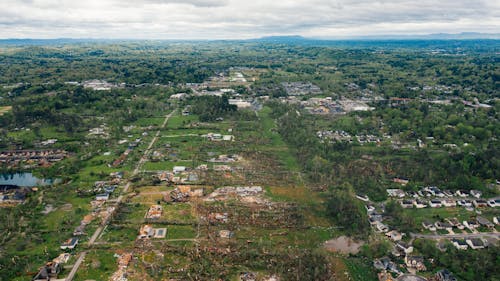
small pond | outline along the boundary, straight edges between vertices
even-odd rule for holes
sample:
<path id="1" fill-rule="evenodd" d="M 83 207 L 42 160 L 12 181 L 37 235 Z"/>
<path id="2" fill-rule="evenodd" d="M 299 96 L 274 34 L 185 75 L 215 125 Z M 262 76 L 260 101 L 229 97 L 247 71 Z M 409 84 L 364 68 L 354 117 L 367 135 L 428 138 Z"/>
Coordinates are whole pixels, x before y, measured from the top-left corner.
<path id="1" fill-rule="evenodd" d="M 27 187 L 40 186 L 49 185 L 53 183 L 54 183 L 54 181 L 50 179 L 42 179 L 38 178 L 31 173 L 27 172 L 25 173 L 18 173 L 4 174 L 0 174 L 0 185 L 15 185 L 23 187 Z"/>

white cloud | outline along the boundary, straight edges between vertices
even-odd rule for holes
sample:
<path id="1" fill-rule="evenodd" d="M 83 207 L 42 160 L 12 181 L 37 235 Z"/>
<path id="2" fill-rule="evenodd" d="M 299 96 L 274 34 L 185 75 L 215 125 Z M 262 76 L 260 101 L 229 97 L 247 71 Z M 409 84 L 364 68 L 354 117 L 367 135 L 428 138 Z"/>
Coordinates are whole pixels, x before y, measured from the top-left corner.
<path id="1" fill-rule="evenodd" d="M 414 34 L 448 32 L 497 32 L 500 25 L 500 1 L 480 0 L 421 0 L 417 1 L 403 0 L 283 0 L 279 1 L 259 0 L 248 1 L 232 0 L 97 0 L 74 1 L 53 0 L 0 0 L 0 38 L 46 38 L 69 37 L 105 38 L 183 39 L 196 38 L 203 39 L 252 38 L 266 35 L 289 34 L 324 37 L 393 34 Z"/>

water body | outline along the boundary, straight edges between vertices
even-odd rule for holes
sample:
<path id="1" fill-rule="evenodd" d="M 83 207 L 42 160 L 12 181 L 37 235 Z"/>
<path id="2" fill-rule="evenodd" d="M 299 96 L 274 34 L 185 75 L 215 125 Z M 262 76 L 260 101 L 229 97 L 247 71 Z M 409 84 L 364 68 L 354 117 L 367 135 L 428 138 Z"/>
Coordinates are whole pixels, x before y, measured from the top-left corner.
<path id="1" fill-rule="evenodd" d="M 23 187 L 45 186 L 54 183 L 54 181 L 50 179 L 40 179 L 36 177 L 31 173 L 13 173 L 11 174 L 1 174 L 0 177 L 0 185 L 15 185 Z"/>

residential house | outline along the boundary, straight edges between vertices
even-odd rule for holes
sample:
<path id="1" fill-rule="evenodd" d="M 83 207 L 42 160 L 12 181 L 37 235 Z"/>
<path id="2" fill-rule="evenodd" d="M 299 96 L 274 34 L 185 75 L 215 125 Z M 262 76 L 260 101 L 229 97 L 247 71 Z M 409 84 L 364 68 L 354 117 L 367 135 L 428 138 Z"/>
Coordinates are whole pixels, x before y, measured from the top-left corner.
<path id="1" fill-rule="evenodd" d="M 426 220 L 422 222 L 422 227 L 423 225 L 424 229 L 427 229 L 431 231 L 435 231 L 437 230 L 435 226 L 431 221 Z"/>
<path id="2" fill-rule="evenodd" d="M 447 218 L 446 221 L 455 227 L 461 230 L 463 230 L 465 228 L 464 225 L 459 222 L 457 218 Z"/>
<path id="3" fill-rule="evenodd" d="M 414 201 L 414 206 L 418 209 L 425 208 L 427 207 L 427 203 L 425 201 L 418 199 Z"/>
<path id="4" fill-rule="evenodd" d="M 52 278 L 56 279 L 58 274 L 62 271 L 62 267 L 59 263 L 53 262 L 47 262 L 44 266 L 40 268 L 37 274 L 33 279 L 33 281 L 44 281 L 51 280 Z"/>
<path id="5" fill-rule="evenodd" d="M 464 241 L 466 240 L 460 239 L 452 239 L 451 242 L 454 247 L 460 250 L 467 250 L 468 246 L 468 244 Z"/>
<path id="6" fill-rule="evenodd" d="M 479 225 L 482 226 L 490 228 L 494 228 L 494 224 L 487 219 L 483 217 L 479 216 L 477 216 L 476 220 Z"/>
<path id="7" fill-rule="evenodd" d="M 480 197 L 481 199 L 482 193 L 482 192 L 478 190 L 471 190 L 470 193 L 470 195 L 474 197 L 479 199 Z"/>
<path id="8" fill-rule="evenodd" d="M 375 207 L 372 205 L 365 205 L 365 207 L 368 213 L 371 213 L 375 211 Z"/>
<path id="9" fill-rule="evenodd" d="M 446 230 L 451 231 L 453 229 L 453 225 L 447 222 L 443 222 L 439 221 L 435 223 L 436 228 L 439 230 Z"/>
<path id="10" fill-rule="evenodd" d="M 416 201 L 412 200 L 402 200 L 400 203 L 403 208 L 413 208 L 414 202 Z"/>
<path id="11" fill-rule="evenodd" d="M 424 258 L 421 256 L 412 256 L 406 255 L 405 258 L 405 263 L 408 268 L 413 268 L 417 270 L 418 271 L 425 271 L 426 269 L 426 267 L 424 263 Z"/>
<path id="12" fill-rule="evenodd" d="M 434 199 L 430 200 L 430 204 L 429 202 L 430 207 L 434 208 L 438 208 L 442 207 L 442 201 L 438 199 Z"/>
<path id="13" fill-rule="evenodd" d="M 96 195 L 96 200 L 99 201 L 107 201 L 109 198 L 109 193 L 102 193 L 104 194 L 100 194 Z"/>
<path id="14" fill-rule="evenodd" d="M 361 194 L 356 194 L 356 198 L 362 201 L 367 202 L 369 201 L 369 197 L 367 195 Z"/>
<path id="15" fill-rule="evenodd" d="M 486 246 L 483 240 L 478 238 L 468 238 L 467 237 L 466 242 L 471 248 L 472 249 L 482 249 L 486 247 Z"/>
<path id="16" fill-rule="evenodd" d="M 174 166 L 173 168 L 173 172 L 174 174 L 178 174 L 186 171 L 187 168 L 184 166 Z"/>
<path id="17" fill-rule="evenodd" d="M 473 230 L 474 230 L 480 226 L 478 222 L 473 220 L 469 220 L 467 221 L 463 221 L 463 225 L 467 228 L 472 231 Z"/>
<path id="18" fill-rule="evenodd" d="M 400 184 L 403 186 L 405 186 L 409 183 L 409 179 L 408 178 L 400 177 L 395 177 L 394 179 L 393 177 L 393 182 Z"/>
<path id="19" fill-rule="evenodd" d="M 63 250 L 70 249 L 70 250 L 75 248 L 78 243 L 79 239 L 75 237 L 74 237 L 72 238 L 71 238 L 62 243 L 60 247 Z"/>
<path id="20" fill-rule="evenodd" d="M 388 271 L 396 273 L 400 273 L 400 271 L 398 268 L 397 264 L 392 261 L 391 260 L 389 257 L 382 257 L 384 258 L 377 259 L 373 261 L 373 264 L 376 269 L 384 271 Z"/>
<path id="21" fill-rule="evenodd" d="M 384 233 L 389 231 L 389 227 L 381 222 L 376 222 L 375 225 L 375 227 L 378 232 L 382 232 Z"/>
<path id="22" fill-rule="evenodd" d="M 398 241 L 397 243 L 396 241 L 396 248 L 400 250 L 406 254 L 408 254 L 412 253 L 414 248 L 410 245 L 402 241 Z"/>
<path id="23" fill-rule="evenodd" d="M 145 239 L 150 238 L 154 236 L 155 232 L 152 226 L 150 225 L 144 225 L 140 227 L 138 239 Z"/>
<path id="24" fill-rule="evenodd" d="M 378 280 L 381 281 L 395 281 L 395 280 L 390 273 L 388 273 L 384 271 L 385 272 L 382 272 L 378 273 Z"/>
<path id="25" fill-rule="evenodd" d="M 475 199 L 477 200 L 473 200 L 473 204 L 476 208 L 483 207 L 487 207 L 488 205 L 486 200 L 482 199 Z"/>
<path id="26" fill-rule="evenodd" d="M 465 207 L 472 207 L 472 201 L 468 200 L 459 200 L 455 203 L 457 203 L 457 205 Z"/>
<path id="27" fill-rule="evenodd" d="M 446 197 L 453 197 L 454 195 L 454 193 L 450 190 L 444 190 L 443 192 Z"/>
<path id="28" fill-rule="evenodd" d="M 227 230 L 221 230 L 221 232 L 220 230 L 218 234 L 219 236 L 219 237 L 228 239 L 233 237 L 234 236 L 234 232 Z"/>
<path id="29" fill-rule="evenodd" d="M 453 274 L 446 269 L 444 269 L 438 271 L 435 276 L 437 281 L 457 281 L 457 277 L 456 279 Z"/>
<path id="30" fill-rule="evenodd" d="M 402 238 L 403 234 L 395 230 L 391 230 L 393 231 L 390 231 L 386 233 L 385 233 L 387 237 L 393 241 L 400 241 Z"/>
<path id="31" fill-rule="evenodd" d="M 146 219 L 159 219 L 161 216 L 163 211 L 163 207 L 160 205 L 152 205 L 149 209 L 147 213 L 146 214 Z"/>
<path id="32" fill-rule="evenodd" d="M 469 193 L 465 190 L 457 190 L 455 193 L 456 196 L 462 197 L 464 198 L 469 196 Z"/>
<path id="33" fill-rule="evenodd" d="M 403 190 L 399 189 L 387 189 L 386 192 L 387 192 L 389 197 L 397 197 L 401 198 L 405 197 L 405 192 Z"/>
<path id="34" fill-rule="evenodd" d="M 455 207 L 456 205 L 456 201 L 453 199 L 445 199 L 441 201 L 442 205 L 445 207 Z"/>

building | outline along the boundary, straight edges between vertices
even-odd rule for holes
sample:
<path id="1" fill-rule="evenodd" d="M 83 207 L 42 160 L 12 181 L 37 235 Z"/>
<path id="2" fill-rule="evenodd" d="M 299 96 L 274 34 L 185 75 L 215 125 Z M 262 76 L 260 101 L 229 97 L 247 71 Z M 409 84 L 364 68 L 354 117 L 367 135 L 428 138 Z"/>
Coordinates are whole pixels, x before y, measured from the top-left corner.
<path id="1" fill-rule="evenodd" d="M 453 275 L 453 274 L 446 269 L 443 269 L 438 271 L 435 276 L 437 281 L 457 281 L 457 280 Z"/>
<path id="2" fill-rule="evenodd" d="M 405 263 L 408 268 L 412 268 L 418 271 L 424 271 L 426 270 L 426 266 L 425 266 L 423 257 L 419 256 L 411 256 L 407 255 L 406 257 L 405 255 Z"/>
<path id="3" fill-rule="evenodd" d="M 67 240 L 63 243 L 61 244 L 60 248 L 63 250 L 70 249 L 70 250 L 75 248 L 77 246 L 79 239 L 75 237 L 74 237 Z"/>
<path id="4" fill-rule="evenodd" d="M 466 242 L 470 247 L 470 248 L 475 250 L 478 249 L 482 249 L 486 247 L 484 241 L 478 238 L 468 238 L 467 237 Z"/>
<path id="5" fill-rule="evenodd" d="M 400 177 L 395 177 L 394 179 L 393 177 L 393 182 L 400 184 L 403 186 L 405 186 L 409 183 L 409 179 L 408 178 Z"/>
<path id="6" fill-rule="evenodd" d="M 462 239 L 452 239 L 451 241 L 453 246 L 458 249 L 461 250 L 467 250 L 468 248 L 468 244 Z"/>
<path id="7" fill-rule="evenodd" d="M 152 226 L 150 225 L 144 225 L 140 227 L 138 239 L 145 239 L 150 238 L 154 236 L 155 232 Z"/>

